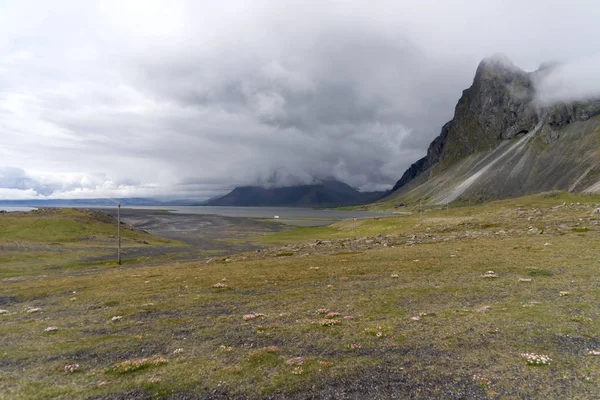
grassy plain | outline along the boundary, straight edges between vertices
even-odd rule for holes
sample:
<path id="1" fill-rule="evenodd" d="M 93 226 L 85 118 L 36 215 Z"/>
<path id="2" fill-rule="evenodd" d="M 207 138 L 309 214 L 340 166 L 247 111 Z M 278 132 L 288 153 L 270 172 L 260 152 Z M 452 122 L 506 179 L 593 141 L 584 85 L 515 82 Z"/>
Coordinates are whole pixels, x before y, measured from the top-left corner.
<path id="1" fill-rule="evenodd" d="M 0 316 L 0 392 L 4 398 L 323 398 L 556 398 L 581 399 L 600 398 L 600 356 L 593 353 L 600 350 L 599 215 L 592 213 L 600 198 L 562 194 L 550 194 L 445 210 L 433 210 L 417 215 L 357 221 L 356 236 L 425 235 L 432 240 L 345 254 L 318 254 L 302 257 L 282 252 L 287 256 L 228 261 L 152 264 L 139 262 L 119 267 L 99 264 L 75 270 L 58 265 L 53 269 L 29 268 L 36 260 L 3 261 L 0 288 L 0 307 L 8 312 Z M 349 238 L 355 236 L 354 221 L 342 221 L 330 227 L 302 228 L 255 238 L 262 243 L 286 244 L 304 240 Z M 551 357 L 549 365 L 531 366 L 523 356 L 524 352 Z M 65 365 L 79 364 L 76 372 L 65 372 Z M 497 277 L 484 277 L 491 270 Z"/>
<path id="2" fill-rule="evenodd" d="M 74 209 L 42 209 L 32 212 L 0 213 L 0 277 L 42 274 L 51 269 L 80 269 L 100 264 L 93 259 L 104 259 L 103 264 L 110 265 L 116 263 L 116 222 L 110 217 L 98 211 Z M 121 231 L 123 249 L 181 246 L 182 243 L 130 229 L 123 224 Z M 137 260 L 126 260 L 126 264 Z"/>

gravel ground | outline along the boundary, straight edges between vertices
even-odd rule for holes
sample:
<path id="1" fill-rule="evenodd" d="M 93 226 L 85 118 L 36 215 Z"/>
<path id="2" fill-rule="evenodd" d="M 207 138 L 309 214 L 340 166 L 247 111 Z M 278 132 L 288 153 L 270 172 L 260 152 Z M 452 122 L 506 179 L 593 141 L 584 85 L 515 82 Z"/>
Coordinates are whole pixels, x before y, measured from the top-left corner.
<path id="1" fill-rule="evenodd" d="M 213 254 L 224 255 L 252 251 L 266 247 L 242 240 L 246 238 L 256 237 L 257 235 L 287 230 L 291 228 L 282 224 L 268 223 L 247 218 L 192 214 L 178 214 L 154 210 L 121 209 L 121 221 L 134 229 L 143 230 L 155 235 L 174 240 L 180 241 L 188 245 L 180 247 L 156 247 L 123 249 L 123 258 L 146 257 L 155 257 L 169 253 L 174 259 L 198 259 L 198 252 L 209 251 Z M 116 209 L 105 209 L 104 212 L 116 218 Z M 231 241 L 227 239 L 243 239 L 238 241 Z"/>

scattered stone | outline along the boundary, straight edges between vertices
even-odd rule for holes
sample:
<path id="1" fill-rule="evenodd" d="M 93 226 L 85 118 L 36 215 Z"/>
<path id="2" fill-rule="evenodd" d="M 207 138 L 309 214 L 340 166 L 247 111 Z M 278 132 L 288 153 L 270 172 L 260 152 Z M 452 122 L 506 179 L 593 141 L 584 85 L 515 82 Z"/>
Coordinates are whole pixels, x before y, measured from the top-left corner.
<path id="1" fill-rule="evenodd" d="M 174 350 L 173 353 L 174 354 L 178 354 L 183 352 L 185 350 L 182 348 L 178 348 Z"/>
<path id="2" fill-rule="evenodd" d="M 418 316 L 414 316 L 410 318 L 412 319 L 411 320 L 415 321 L 419 321 L 422 319 Z"/>
<path id="3" fill-rule="evenodd" d="M 249 320 L 264 317 L 265 315 L 266 314 L 258 313 L 249 313 L 251 314 L 247 314 L 243 315 L 243 319 L 245 320 Z"/>
<path id="4" fill-rule="evenodd" d="M 120 316 L 113 316 L 111 319 L 111 321 L 116 322 L 120 321 L 120 319 L 121 321 L 123 317 L 119 315 Z"/>
<path id="5" fill-rule="evenodd" d="M 63 370 L 67 373 L 73 373 L 78 371 L 80 366 L 78 365 L 80 364 L 73 363 L 75 364 L 70 364 L 65 366 Z"/>
<path id="6" fill-rule="evenodd" d="M 566 291 L 560 291 L 559 293 L 559 297 L 560 295 L 561 297 L 570 295 L 570 292 Z"/>
<path id="7" fill-rule="evenodd" d="M 485 312 L 491 308 L 491 306 L 487 305 L 485 306 L 483 306 L 476 309 L 476 312 L 480 313 L 484 313 Z"/>
<path id="8" fill-rule="evenodd" d="M 50 332 L 57 331 L 58 329 L 57 327 L 51 326 L 46 328 L 45 327 L 44 332 Z"/>
<path id="9" fill-rule="evenodd" d="M 481 275 L 481 277 L 486 278 L 497 278 L 498 276 L 495 272 L 490 270 L 491 271 L 487 271 L 485 274 Z"/>
<path id="10" fill-rule="evenodd" d="M 293 357 L 295 358 L 288 359 L 286 362 L 287 365 L 295 365 L 299 366 L 304 364 L 304 360 L 303 357 Z"/>
<path id="11" fill-rule="evenodd" d="M 533 280 L 530 278 L 519 278 L 519 281 L 522 282 L 530 282 Z"/>
<path id="12" fill-rule="evenodd" d="M 29 313 L 35 313 L 41 311 L 41 308 L 35 307 L 27 307 L 26 312 Z"/>
<path id="13" fill-rule="evenodd" d="M 0 309 L 0 315 L 3 314 L 9 314 L 9 311 L 4 309 Z"/>
<path id="14" fill-rule="evenodd" d="M 391 274 L 390 277 L 393 278 L 399 278 L 399 274 Z"/>

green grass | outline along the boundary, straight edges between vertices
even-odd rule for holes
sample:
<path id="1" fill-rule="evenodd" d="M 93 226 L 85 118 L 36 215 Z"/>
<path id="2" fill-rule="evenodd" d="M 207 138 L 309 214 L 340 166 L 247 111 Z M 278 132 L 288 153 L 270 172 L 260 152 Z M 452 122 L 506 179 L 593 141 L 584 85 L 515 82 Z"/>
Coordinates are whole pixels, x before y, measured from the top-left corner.
<path id="1" fill-rule="evenodd" d="M 23 213 L 0 213 L 0 244 L 1 248 L 0 267 L 0 278 L 39 274 L 43 271 L 81 270 L 100 263 L 87 261 L 96 258 L 107 258 L 100 264 L 115 265 L 112 256 L 116 257 L 117 233 L 116 221 L 98 211 L 71 209 L 47 209 Z M 151 235 L 144 232 L 132 230 L 122 224 L 121 232 L 123 248 L 163 246 L 182 246 L 183 243 Z M 124 265 L 142 261 L 143 258 L 123 259 Z"/>
<path id="2" fill-rule="evenodd" d="M 449 208 L 472 208 L 472 206 L 478 206 L 486 208 L 494 208 L 520 205 L 528 207 L 533 207 L 538 206 L 542 207 L 559 205 L 565 203 L 600 204 L 600 195 L 583 193 L 570 193 L 562 191 L 555 191 L 519 197 L 497 200 L 489 200 L 485 202 L 474 200 L 466 200 L 460 198 L 449 204 Z M 391 199 L 389 200 L 375 203 L 366 206 L 369 210 L 376 211 L 395 211 L 394 205 L 398 203 L 398 199 Z M 407 203 L 403 211 L 414 212 L 418 214 L 420 207 L 418 203 Z M 424 200 L 423 209 L 439 209 L 446 208 L 446 206 L 441 206 L 427 205 Z"/>
<path id="3" fill-rule="evenodd" d="M 91 238 L 113 238 L 116 234 L 116 223 L 110 223 L 105 219 L 101 219 L 92 211 L 74 209 L 56 209 L 43 212 L 29 212 L 16 216 L 11 213 L 0 214 L 0 241 L 23 241 L 53 243 L 75 242 Z M 149 240 L 158 243 L 167 243 L 169 240 L 163 239 L 139 232 L 134 231 L 122 226 L 121 233 L 123 239 Z"/>
<path id="4" fill-rule="evenodd" d="M 285 256 L 210 263 L 195 262 L 154 265 L 134 264 L 118 268 L 97 264 L 86 274 L 71 274 L 67 268 L 30 274 L 20 263 L 23 274 L 0 284 L 0 299 L 12 298 L 12 303 L 0 306 L 10 312 L 0 316 L 0 363 L 2 370 L 0 393 L 11 399 L 73 398 L 139 392 L 151 397 L 166 397 L 173 393 L 218 393 L 232 397 L 290 396 L 298 392 L 317 395 L 321 390 L 346 388 L 352 381 L 368 387 L 378 382 L 400 397 L 453 398 L 447 393 L 468 390 L 463 398 L 599 398 L 600 357 L 588 355 L 588 350 L 600 350 L 600 289 L 597 284 L 600 244 L 593 231 L 583 234 L 571 231 L 573 227 L 592 227 L 600 222 L 589 207 L 553 209 L 554 199 L 524 198 L 472 207 L 426 212 L 420 222 L 416 215 L 358 221 L 358 236 L 393 233 L 439 236 L 440 241 L 358 252 L 303 257 Z M 353 223 L 344 221 L 327 228 L 301 228 L 256 239 L 281 243 L 354 236 Z M 545 354 L 553 358 L 549 366 L 528 366 L 521 353 Z M 547 234 L 528 234 L 528 226 L 541 224 Z M 65 364 L 79 363 L 80 372 L 64 373 Z M 325 308 L 341 314 L 328 319 L 316 310 Z M 226 283 L 228 290 L 214 290 L 215 283 Z M 497 278 L 481 277 L 490 269 L 498 274 Z M 486 235 L 491 232 L 512 230 L 510 235 Z M 42 308 L 38 313 L 26 313 L 27 306 Z M 43 330 L 52 325 L 59 329 L 50 335 Z M 265 314 L 244 320 L 245 314 Z M 478 236 L 463 235 L 474 231 L 485 233 Z M 329 327 L 323 321 L 339 321 Z M 302 364 L 292 361 L 302 356 Z"/>

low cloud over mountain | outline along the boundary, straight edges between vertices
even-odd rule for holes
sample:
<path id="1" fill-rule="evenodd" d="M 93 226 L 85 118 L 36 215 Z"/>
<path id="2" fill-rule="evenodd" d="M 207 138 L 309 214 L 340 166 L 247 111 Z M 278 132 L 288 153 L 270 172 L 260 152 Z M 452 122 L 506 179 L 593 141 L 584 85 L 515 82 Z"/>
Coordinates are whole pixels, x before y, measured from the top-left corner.
<path id="1" fill-rule="evenodd" d="M 31 1 L 7 1 L 0 4 L 0 198 L 188 197 L 202 199 L 224 193 L 236 186 L 254 185 L 274 186 L 309 183 L 316 178 L 333 177 L 365 190 L 389 189 L 411 163 L 420 158 L 445 121 L 450 119 L 461 90 L 469 86 L 480 59 L 498 51 L 508 54 L 515 63 L 531 71 L 547 60 L 562 62 L 537 84 L 540 103 L 586 98 L 598 94 L 600 44 L 592 39 L 599 35 L 600 7 L 593 1 L 573 1 L 567 6 L 557 1 L 452 1 L 441 6 L 438 1 L 330 2 L 304 1 L 168 1 L 105 1 L 94 4 L 61 0 L 50 3 Z"/>

